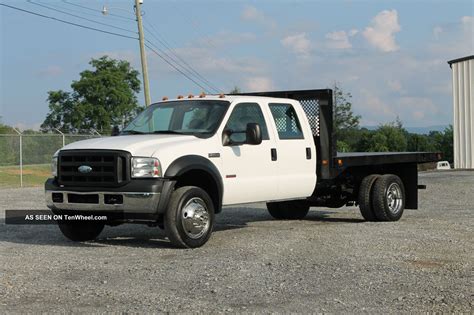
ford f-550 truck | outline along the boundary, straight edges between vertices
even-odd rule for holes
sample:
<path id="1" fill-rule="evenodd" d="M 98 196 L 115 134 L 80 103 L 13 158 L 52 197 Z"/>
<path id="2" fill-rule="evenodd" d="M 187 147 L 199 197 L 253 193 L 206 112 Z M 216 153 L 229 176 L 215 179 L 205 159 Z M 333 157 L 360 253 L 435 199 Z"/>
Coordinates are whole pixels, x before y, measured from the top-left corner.
<path id="1" fill-rule="evenodd" d="M 418 205 L 418 163 L 437 161 L 442 157 L 437 153 L 337 153 L 333 128 L 333 99 L 331 89 L 317 90 L 266 92 L 245 94 L 178 97 L 151 105 L 140 114 L 117 136 L 75 142 L 60 149 L 53 157 L 52 168 L 53 176 L 45 184 L 47 206 L 56 214 L 82 214 L 107 215 L 107 221 L 58 222 L 60 230 L 68 238 L 74 241 L 95 240 L 106 224 L 112 226 L 124 223 L 141 223 L 164 228 L 171 243 L 179 247 L 199 247 L 206 243 L 212 232 L 216 215 L 225 206 L 245 203 L 266 202 L 269 213 L 276 219 L 303 219 L 312 205 L 335 208 L 350 204 L 358 204 L 362 215 L 367 221 L 398 221 L 406 209 L 416 209 Z"/>

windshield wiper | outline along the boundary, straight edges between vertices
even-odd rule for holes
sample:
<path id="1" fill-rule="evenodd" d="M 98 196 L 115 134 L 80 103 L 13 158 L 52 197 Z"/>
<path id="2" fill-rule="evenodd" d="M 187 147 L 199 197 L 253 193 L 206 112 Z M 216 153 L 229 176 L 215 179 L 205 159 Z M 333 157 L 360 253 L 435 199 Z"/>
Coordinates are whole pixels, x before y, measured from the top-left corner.
<path id="1" fill-rule="evenodd" d="M 129 134 L 133 135 L 146 134 L 146 133 L 140 131 L 132 130 L 125 130 L 120 133 L 122 134 Z"/>

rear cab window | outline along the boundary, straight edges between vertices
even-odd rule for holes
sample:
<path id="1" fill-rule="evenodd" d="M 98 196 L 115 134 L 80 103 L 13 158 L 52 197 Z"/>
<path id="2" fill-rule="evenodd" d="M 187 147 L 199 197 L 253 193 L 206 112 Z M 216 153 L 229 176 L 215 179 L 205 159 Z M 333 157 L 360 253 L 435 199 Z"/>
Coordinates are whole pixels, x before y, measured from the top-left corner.
<path id="1" fill-rule="evenodd" d="M 291 104 L 285 103 L 269 103 L 269 107 L 277 130 L 279 139 L 284 140 L 300 139 L 304 139 L 304 137 L 300 123 L 296 112 L 294 108 Z"/>

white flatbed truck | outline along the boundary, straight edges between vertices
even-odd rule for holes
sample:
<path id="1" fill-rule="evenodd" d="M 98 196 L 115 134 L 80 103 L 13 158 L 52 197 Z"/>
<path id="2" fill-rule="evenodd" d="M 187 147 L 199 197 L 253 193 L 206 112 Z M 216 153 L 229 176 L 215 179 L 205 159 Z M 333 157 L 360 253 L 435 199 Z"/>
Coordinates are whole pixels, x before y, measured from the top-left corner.
<path id="1" fill-rule="evenodd" d="M 106 225 L 114 226 L 124 223 L 141 223 L 164 228 L 171 243 L 179 247 L 199 247 L 206 243 L 212 232 L 216 216 L 224 205 L 260 202 L 266 202 L 269 213 L 276 219 L 303 219 L 311 206 L 338 208 L 350 204 L 358 204 L 363 217 L 370 221 L 398 221 L 406 209 L 416 209 L 418 205 L 418 163 L 440 161 L 440 153 L 337 153 L 333 124 L 332 90 L 314 90 L 267 92 L 233 95 L 199 96 L 166 100 L 149 106 L 117 136 L 75 142 L 60 149 L 53 157 L 52 169 L 53 175 L 45 184 L 47 206 L 55 213 L 107 215 L 107 221 L 58 222 L 61 232 L 72 241 L 94 240 Z"/>

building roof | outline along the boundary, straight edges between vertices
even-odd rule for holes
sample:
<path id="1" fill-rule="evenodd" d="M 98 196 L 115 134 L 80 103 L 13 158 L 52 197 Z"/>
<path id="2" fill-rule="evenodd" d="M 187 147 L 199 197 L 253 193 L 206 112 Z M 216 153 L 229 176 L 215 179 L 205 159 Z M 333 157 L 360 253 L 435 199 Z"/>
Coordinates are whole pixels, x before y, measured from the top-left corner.
<path id="1" fill-rule="evenodd" d="M 463 57 L 448 61 L 448 63 L 450 66 L 451 68 L 452 64 L 465 61 L 469 60 L 474 59 L 474 55 L 470 55 L 470 56 Z"/>

